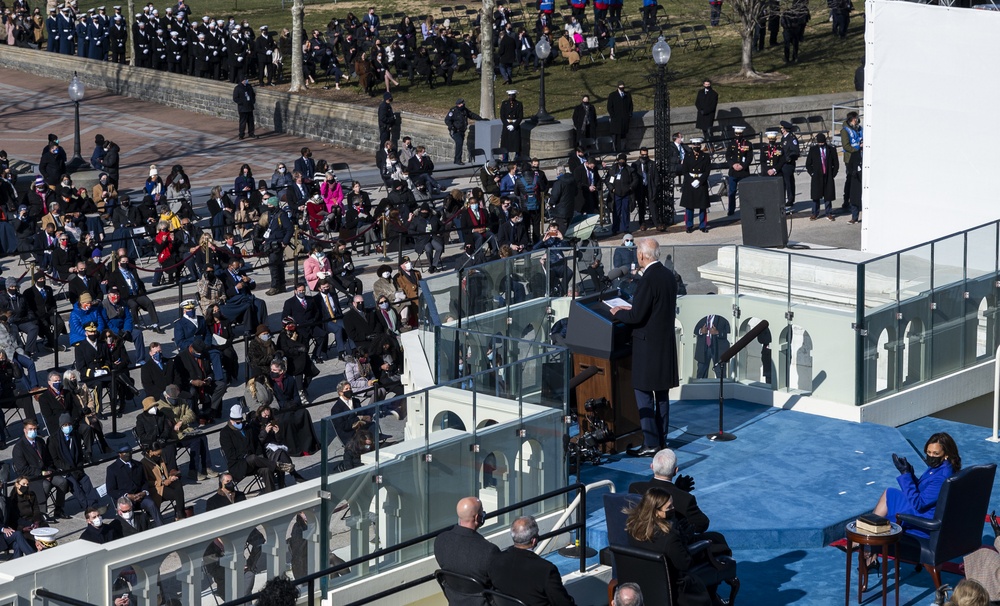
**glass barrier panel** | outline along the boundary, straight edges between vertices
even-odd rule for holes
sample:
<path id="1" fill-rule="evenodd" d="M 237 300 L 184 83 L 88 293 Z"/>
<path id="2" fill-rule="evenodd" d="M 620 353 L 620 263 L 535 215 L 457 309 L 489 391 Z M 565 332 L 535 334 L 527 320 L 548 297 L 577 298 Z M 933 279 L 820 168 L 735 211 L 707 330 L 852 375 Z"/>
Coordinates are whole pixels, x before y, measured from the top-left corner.
<path id="1" fill-rule="evenodd" d="M 966 272 L 966 279 L 973 280 L 980 277 L 996 274 L 998 267 L 998 224 L 994 223 L 970 230 L 966 235 L 966 252 L 965 256 Z"/>
<path id="2" fill-rule="evenodd" d="M 966 357 L 965 306 L 966 308 L 964 270 L 964 233 L 939 240 L 933 244 L 933 268 L 932 279 L 933 289 L 931 301 L 932 333 L 932 377 L 940 377 L 958 370 L 964 366 Z"/>

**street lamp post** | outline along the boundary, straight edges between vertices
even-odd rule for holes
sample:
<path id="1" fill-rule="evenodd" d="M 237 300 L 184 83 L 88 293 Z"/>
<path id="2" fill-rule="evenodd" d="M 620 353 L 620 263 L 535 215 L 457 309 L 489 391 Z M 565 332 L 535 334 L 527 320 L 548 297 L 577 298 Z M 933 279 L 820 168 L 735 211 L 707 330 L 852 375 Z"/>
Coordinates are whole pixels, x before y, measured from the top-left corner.
<path id="1" fill-rule="evenodd" d="M 551 45 L 545 38 L 541 38 L 535 45 L 535 53 L 540 65 L 539 94 L 538 111 L 535 117 L 536 123 L 543 124 L 555 122 L 555 119 L 545 110 L 545 69 L 544 71 L 545 62 L 551 54 Z"/>
<path id="2" fill-rule="evenodd" d="M 673 224 L 674 206 L 673 175 L 668 164 L 667 151 L 670 144 L 670 103 L 666 67 L 671 55 L 671 48 L 661 35 L 653 46 L 651 54 L 654 62 L 657 66 L 657 83 L 655 95 L 654 128 L 655 164 L 659 183 L 657 189 L 655 202 L 660 226 Z"/>
<path id="3" fill-rule="evenodd" d="M 81 155 L 80 132 L 80 116 L 79 112 L 80 102 L 84 97 L 85 91 L 84 85 L 78 77 L 75 71 L 68 88 L 69 99 L 74 103 L 75 126 L 74 124 L 74 155 L 67 167 L 67 172 L 72 172 L 83 166 L 85 162 Z"/>

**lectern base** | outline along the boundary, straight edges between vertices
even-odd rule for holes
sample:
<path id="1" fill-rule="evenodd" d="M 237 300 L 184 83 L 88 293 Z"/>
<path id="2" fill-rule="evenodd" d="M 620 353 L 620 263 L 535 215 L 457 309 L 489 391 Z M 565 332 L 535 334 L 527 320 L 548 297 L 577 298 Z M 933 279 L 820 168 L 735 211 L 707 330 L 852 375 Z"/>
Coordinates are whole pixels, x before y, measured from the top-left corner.
<path id="1" fill-rule="evenodd" d="M 732 441 L 738 438 L 733 434 L 729 433 L 720 431 L 720 432 L 709 434 L 706 436 L 710 441 L 725 442 Z"/>

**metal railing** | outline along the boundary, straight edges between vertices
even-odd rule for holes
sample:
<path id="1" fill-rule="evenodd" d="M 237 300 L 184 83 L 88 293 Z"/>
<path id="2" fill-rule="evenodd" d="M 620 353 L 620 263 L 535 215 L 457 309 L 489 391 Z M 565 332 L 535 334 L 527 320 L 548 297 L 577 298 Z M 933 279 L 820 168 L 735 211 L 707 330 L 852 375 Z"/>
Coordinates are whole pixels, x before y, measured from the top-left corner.
<path id="1" fill-rule="evenodd" d="M 577 505 L 578 522 L 539 535 L 538 540 L 545 540 L 575 530 L 586 530 L 586 500 L 587 486 L 578 482 L 493 511 L 485 515 L 485 519 L 492 519 L 537 503 L 574 491 L 578 493 L 574 501 Z M 372 561 L 433 539 L 452 527 L 448 527 L 433 531 L 397 544 L 305 576 L 294 580 L 296 585 L 306 584 L 309 599 L 314 598 L 316 581 L 367 562 Z M 398 593 L 433 580 L 434 575 L 425 575 L 403 584 L 350 603 L 345 606 L 361 606 Z M 580 532 L 579 569 L 581 573 L 586 571 L 586 532 Z M 223 603 L 221 606 L 237 606 L 249 603 L 261 596 L 262 592 L 257 592 L 241 598 Z"/>

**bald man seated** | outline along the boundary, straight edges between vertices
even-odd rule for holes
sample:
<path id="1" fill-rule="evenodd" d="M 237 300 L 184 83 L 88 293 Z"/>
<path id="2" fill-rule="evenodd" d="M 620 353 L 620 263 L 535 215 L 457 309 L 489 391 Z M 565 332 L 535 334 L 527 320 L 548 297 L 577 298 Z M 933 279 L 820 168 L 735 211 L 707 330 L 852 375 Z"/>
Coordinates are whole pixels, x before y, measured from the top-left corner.
<path id="1" fill-rule="evenodd" d="M 533 551 L 538 541 L 539 529 L 533 516 L 524 516 L 516 519 L 511 526 L 511 534 L 513 545 L 495 558 L 492 569 L 492 581 L 497 591 L 519 599 L 528 606 L 575 606 L 575 601 L 566 590 L 556 566 L 538 555 Z"/>
<path id="2" fill-rule="evenodd" d="M 456 510 L 458 522 L 455 526 L 439 535 L 434 541 L 434 555 L 441 569 L 475 578 L 488 587 L 492 586 L 491 581 L 491 571 L 494 560 L 500 552 L 499 548 L 488 541 L 478 533 L 478 529 L 483 525 L 485 513 L 481 502 L 477 497 L 466 497 L 459 501 Z M 484 597 L 460 593 L 454 590 L 446 590 L 446 595 L 450 606 L 486 606 Z"/>

